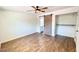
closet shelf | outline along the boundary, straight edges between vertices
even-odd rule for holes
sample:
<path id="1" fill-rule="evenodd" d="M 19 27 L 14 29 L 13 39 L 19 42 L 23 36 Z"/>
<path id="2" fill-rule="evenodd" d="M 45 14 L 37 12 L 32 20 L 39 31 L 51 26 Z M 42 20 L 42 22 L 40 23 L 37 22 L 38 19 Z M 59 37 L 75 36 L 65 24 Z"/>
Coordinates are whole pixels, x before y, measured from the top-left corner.
<path id="1" fill-rule="evenodd" d="M 77 25 L 71 24 L 55 24 L 58 26 L 75 26 Z"/>

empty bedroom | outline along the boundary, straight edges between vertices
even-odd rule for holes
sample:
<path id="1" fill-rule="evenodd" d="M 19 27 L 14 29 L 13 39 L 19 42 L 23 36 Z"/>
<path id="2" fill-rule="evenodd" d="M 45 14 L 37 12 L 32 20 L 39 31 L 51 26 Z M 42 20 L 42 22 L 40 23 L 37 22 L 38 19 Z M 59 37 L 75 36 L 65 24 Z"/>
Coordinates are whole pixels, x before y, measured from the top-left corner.
<path id="1" fill-rule="evenodd" d="M 0 45 L 1 43 L 0 51 L 3 52 L 78 52 L 79 50 L 79 7 L 77 6 L 0 6 Z"/>

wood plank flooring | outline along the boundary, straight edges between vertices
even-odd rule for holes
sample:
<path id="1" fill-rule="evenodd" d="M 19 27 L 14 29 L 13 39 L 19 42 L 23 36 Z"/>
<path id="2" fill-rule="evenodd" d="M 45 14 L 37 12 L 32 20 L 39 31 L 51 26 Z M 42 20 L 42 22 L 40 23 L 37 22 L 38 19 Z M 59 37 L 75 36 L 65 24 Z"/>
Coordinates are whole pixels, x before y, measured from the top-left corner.
<path id="1" fill-rule="evenodd" d="M 75 52 L 76 50 L 76 46 L 73 38 L 72 38 L 61 36 L 51 37 L 53 36 L 44 35 L 39 33 L 35 33 L 24 37 L 13 40 L 2 44 L 1 45 L 2 50 L 0 51 L 9 52 Z"/>

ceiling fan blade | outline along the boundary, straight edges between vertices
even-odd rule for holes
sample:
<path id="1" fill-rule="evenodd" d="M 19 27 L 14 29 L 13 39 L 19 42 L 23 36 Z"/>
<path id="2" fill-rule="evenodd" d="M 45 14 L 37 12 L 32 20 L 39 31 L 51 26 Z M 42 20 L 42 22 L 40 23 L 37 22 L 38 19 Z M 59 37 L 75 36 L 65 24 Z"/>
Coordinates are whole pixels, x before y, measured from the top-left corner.
<path id="1" fill-rule="evenodd" d="M 43 10 L 38 10 L 41 12 L 46 12 Z"/>
<path id="2" fill-rule="evenodd" d="M 44 12 L 46 11 L 42 11 L 40 12 Z"/>
<path id="3" fill-rule="evenodd" d="M 32 8 L 36 9 L 36 7 L 32 6 Z"/>
<path id="4" fill-rule="evenodd" d="M 48 7 L 43 7 L 45 8 L 41 8 L 44 9 L 48 9 Z"/>

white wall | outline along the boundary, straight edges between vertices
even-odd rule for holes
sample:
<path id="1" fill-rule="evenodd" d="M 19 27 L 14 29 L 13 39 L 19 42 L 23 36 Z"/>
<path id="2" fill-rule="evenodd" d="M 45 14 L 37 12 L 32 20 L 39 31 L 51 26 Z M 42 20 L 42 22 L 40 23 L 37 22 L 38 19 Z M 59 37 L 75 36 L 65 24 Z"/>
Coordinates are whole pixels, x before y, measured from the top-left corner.
<path id="1" fill-rule="evenodd" d="M 37 14 L 37 32 L 41 33 L 40 32 L 40 18 Z"/>
<path id="2" fill-rule="evenodd" d="M 1 43 L 6 42 L 13 39 L 24 36 L 30 34 L 37 32 L 37 26 L 38 20 L 36 15 L 35 14 L 27 13 L 23 13 L 8 11 L 0 11 L 0 39 Z"/>

